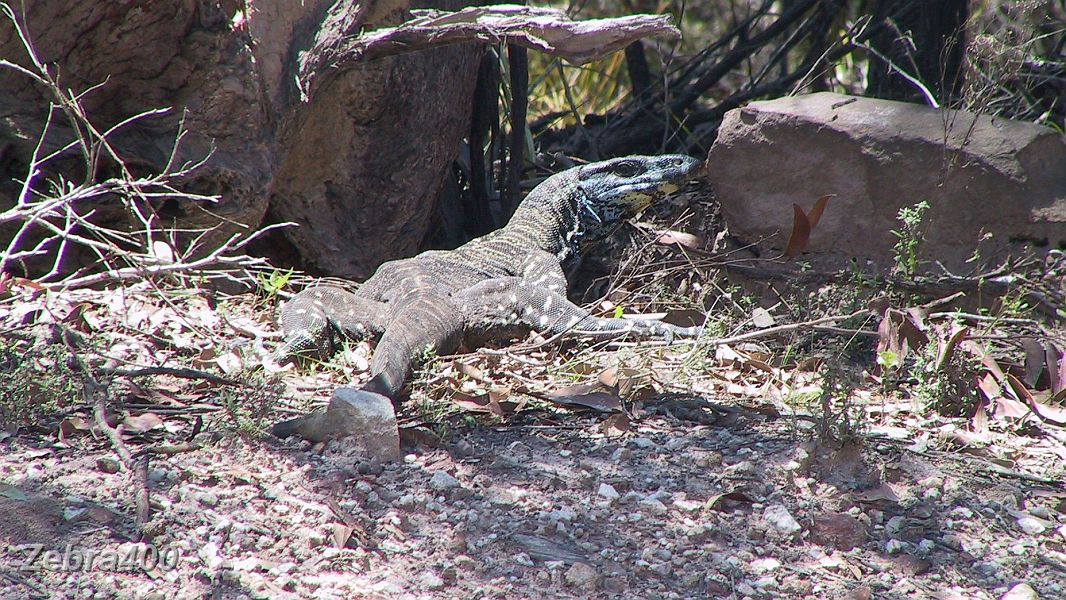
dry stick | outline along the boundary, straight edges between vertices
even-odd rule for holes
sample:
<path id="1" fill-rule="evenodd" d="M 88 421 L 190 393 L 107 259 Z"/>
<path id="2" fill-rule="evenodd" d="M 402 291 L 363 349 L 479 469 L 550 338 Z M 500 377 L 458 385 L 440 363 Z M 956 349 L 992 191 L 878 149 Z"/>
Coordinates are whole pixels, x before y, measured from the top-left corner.
<path id="1" fill-rule="evenodd" d="M 110 426 L 107 422 L 107 410 L 108 396 L 106 387 L 95 380 L 87 371 L 76 354 L 75 358 L 83 372 L 84 380 L 83 389 L 86 400 L 94 407 L 94 419 L 96 427 L 104 433 L 123 465 L 132 473 L 135 482 L 134 495 L 136 517 L 136 523 L 141 530 L 150 521 L 150 510 L 148 484 L 148 459 L 146 455 L 138 459 L 134 458 L 122 439 L 121 429 Z"/>
<path id="2" fill-rule="evenodd" d="M 234 380 L 218 376 L 207 372 L 189 368 L 151 367 L 131 369 L 117 369 L 104 371 L 111 375 L 131 377 L 158 375 L 168 375 L 181 378 L 192 379 L 202 379 L 209 382 L 232 386 L 241 386 L 242 384 Z"/>
<path id="3" fill-rule="evenodd" d="M 136 485 L 134 490 L 135 512 L 136 523 L 144 534 L 143 527 L 150 521 L 150 512 L 148 480 L 148 460 L 147 455 L 138 460 L 134 458 L 122 438 L 121 427 L 112 427 L 107 421 L 108 390 L 106 386 L 95 379 L 74 346 L 72 333 L 66 325 L 58 324 L 62 339 L 73 360 L 76 369 L 83 375 L 83 394 L 87 403 L 93 407 L 95 426 L 104 433 L 121 462 L 132 474 Z"/>

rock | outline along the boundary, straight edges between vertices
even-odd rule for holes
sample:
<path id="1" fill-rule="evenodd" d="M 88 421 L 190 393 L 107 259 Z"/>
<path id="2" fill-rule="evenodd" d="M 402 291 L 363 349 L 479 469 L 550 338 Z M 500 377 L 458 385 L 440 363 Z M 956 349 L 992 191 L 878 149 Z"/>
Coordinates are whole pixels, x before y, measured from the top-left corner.
<path id="1" fill-rule="evenodd" d="M 454 477 L 443 471 L 438 471 L 434 473 L 429 482 L 429 487 L 436 492 L 441 492 L 453 489 L 460 486 L 460 482 Z"/>
<path id="2" fill-rule="evenodd" d="M 800 525 L 783 505 L 775 504 L 766 507 L 763 516 L 764 520 L 773 527 L 782 533 L 790 535 L 799 531 L 803 528 Z"/>
<path id="3" fill-rule="evenodd" d="M 751 572 L 756 575 L 761 575 L 776 570 L 781 566 L 781 562 L 775 558 L 770 557 L 753 560 L 750 564 Z"/>
<path id="4" fill-rule="evenodd" d="M 318 411 L 302 417 L 274 425 L 272 433 L 279 437 L 287 437 L 294 434 L 314 442 L 337 438 L 360 449 L 370 458 L 386 462 L 401 459 L 398 429 L 394 410 L 390 399 L 382 395 L 343 385 L 335 390 L 330 403 L 325 411 Z"/>
<path id="5" fill-rule="evenodd" d="M 964 266 L 985 230 L 993 235 L 982 247 L 982 259 L 994 260 L 1012 248 L 1012 240 L 1059 248 L 1066 242 L 1066 138 L 1050 128 L 964 112 L 946 112 L 920 105 L 823 93 L 809 95 L 752 103 L 726 114 L 707 161 L 706 178 L 714 189 L 730 232 L 744 243 L 761 242 L 780 251 L 792 230 L 794 202 L 808 212 L 818 197 L 835 193 L 810 236 L 805 259 L 823 257 L 832 265 L 843 264 L 853 256 L 881 268 L 893 266 L 899 209 L 927 200 L 925 240 L 919 247 L 921 259 L 935 258 L 949 268 Z"/>
<path id="6" fill-rule="evenodd" d="M 1028 516 L 1023 516 L 1017 519 L 1018 527 L 1027 534 L 1032 535 L 1041 535 L 1047 528 L 1043 521 L 1034 517 Z"/>
<path id="7" fill-rule="evenodd" d="M 603 589 L 607 592 L 615 594 L 620 594 L 625 591 L 627 586 L 625 577 L 617 576 L 615 577 L 608 577 L 603 579 L 602 584 Z"/>
<path id="8" fill-rule="evenodd" d="M 567 570 L 564 576 L 565 580 L 569 585 L 586 590 L 592 590 L 596 588 L 599 582 L 600 576 L 598 572 L 589 564 L 581 562 L 576 562 Z"/>
<path id="9" fill-rule="evenodd" d="M 425 572 L 420 576 L 419 581 L 424 588 L 432 590 L 436 590 L 445 587 L 446 583 L 442 577 L 432 572 Z"/>
<path id="10" fill-rule="evenodd" d="M 603 497 L 609 500 L 614 500 L 619 499 L 620 495 L 612 485 L 605 483 L 601 483 L 598 489 L 598 494 Z"/>
<path id="11" fill-rule="evenodd" d="M 1007 593 L 1002 596 L 1000 600 L 1040 600 L 1040 596 L 1036 592 L 1028 583 L 1019 583 L 1011 588 Z"/>
<path id="12" fill-rule="evenodd" d="M 97 469 L 104 473 L 111 474 L 117 473 L 120 469 L 120 464 L 118 460 L 110 457 L 104 457 L 97 459 L 96 463 Z"/>
<path id="13" fill-rule="evenodd" d="M 843 551 L 850 550 L 863 544 L 866 540 L 867 532 L 866 526 L 856 518 L 846 513 L 824 513 L 815 516 L 811 531 L 811 541 Z"/>
<path id="14" fill-rule="evenodd" d="M 892 562 L 891 568 L 893 572 L 909 577 L 919 576 L 928 572 L 932 565 L 929 561 L 908 554 L 904 554 L 895 558 Z"/>
<path id="15" fill-rule="evenodd" d="M 640 501 L 640 506 L 651 513 L 658 515 L 665 514 L 668 510 L 664 503 L 655 498 L 645 498 Z"/>

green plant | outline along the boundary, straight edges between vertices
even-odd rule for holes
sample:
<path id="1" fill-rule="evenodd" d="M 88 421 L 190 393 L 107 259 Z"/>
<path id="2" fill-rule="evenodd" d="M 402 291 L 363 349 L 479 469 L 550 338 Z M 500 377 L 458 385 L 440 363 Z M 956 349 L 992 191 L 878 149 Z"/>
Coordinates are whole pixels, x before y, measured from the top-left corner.
<path id="1" fill-rule="evenodd" d="M 948 416 L 969 416 L 980 400 L 974 383 L 981 369 L 980 359 L 972 354 L 944 349 L 947 340 L 932 341 L 914 355 L 914 361 L 909 370 L 910 376 L 914 381 L 913 396 L 917 409 L 922 412 L 933 412 Z"/>
<path id="2" fill-rule="evenodd" d="M 268 299 L 275 296 L 288 285 L 294 273 L 292 269 L 283 272 L 275 268 L 269 275 L 261 272 L 257 274 L 257 279 L 260 289 L 266 293 Z"/>
<path id="3" fill-rule="evenodd" d="M 284 387 L 275 377 L 265 378 L 259 371 L 245 370 L 236 378 L 244 384 L 242 387 L 225 387 L 220 390 L 219 403 L 229 420 L 229 428 L 244 438 L 255 440 L 263 438 L 267 427 L 272 421 L 271 412 Z"/>
<path id="4" fill-rule="evenodd" d="M 843 445 L 860 437 L 866 426 L 864 418 L 865 412 L 862 407 L 855 404 L 854 390 L 858 387 L 860 382 L 857 375 L 840 364 L 829 362 L 823 372 L 821 391 L 817 398 L 817 407 L 819 411 L 817 418 L 819 439 Z"/>
<path id="5" fill-rule="evenodd" d="M 921 243 L 924 239 L 923 225 L 924 217 L 930 206 L 928 202 L 924 200 L 912 206 L 900 208 L 897 217 L 901 224 L 900 229 L 890 231 L 897 239 L 894 249 L 894 255 L 897 271 L 905 277 L 912 277 L 916 274 L 919 263 L 918 256 L 918 250 Z"/>
<path id="6" fill-rule="evenodd" d="M 28 342 L 0 342 L 0 425 L 36 425 L 56 419 L 57 415 L 79 401 L 81 397 L 82 381 L 72 365 L 70 352 L 66 347 L 56 344 L 40 344 L 32 345 Z"/>

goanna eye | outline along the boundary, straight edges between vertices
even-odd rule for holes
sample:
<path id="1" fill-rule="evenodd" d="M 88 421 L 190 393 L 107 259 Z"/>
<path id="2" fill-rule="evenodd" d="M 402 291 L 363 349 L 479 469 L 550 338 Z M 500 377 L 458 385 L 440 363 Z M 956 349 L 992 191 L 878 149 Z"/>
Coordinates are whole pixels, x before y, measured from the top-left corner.
<path id="1" fill-rule="evenodd" d="M 642 172 L 642 167 L 639 162 L 631 161 L 624 161 L 615 165 L 613 168 L 614 173 L 622 177 L 634 177 L 638 175 Z"/>

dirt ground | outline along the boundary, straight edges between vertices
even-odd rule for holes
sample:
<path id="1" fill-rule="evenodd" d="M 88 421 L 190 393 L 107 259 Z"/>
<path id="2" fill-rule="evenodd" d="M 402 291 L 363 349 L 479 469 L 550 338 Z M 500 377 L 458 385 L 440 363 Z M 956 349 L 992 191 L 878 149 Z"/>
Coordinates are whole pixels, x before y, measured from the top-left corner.
<path id="1" fill-rule="evenodd" d="M 626 413 L 574 411 L 534 402 L 502 418 L 451 410 L 433 415 L 417 397 L 401 410 L 404 459 L 386 464 L 365 460 L 342 440 L 319 445 L 255 435 L 278 418 L 327 399 L 334 384 L 360 377 L 368 348 L 364 344 L 338 358 L 338 366 L 252 377 L 249 368 L 270 349 L 270 307 L 262 302 L 160 294 L 148 288 L 59 293 L 17 288 L 0 304 L 7 394 L 13 387 L 67 400 L 39 414 L 29 405 L 22 425 L 0 433 L 0 598 L 959 598 L 1066 598 L 1066 431 L 1024 416 L 992 420 L 978 433 L 968 420 L 922 415 L 906 400 L 856 393 L 853 436 L 828 436 L 818 418 L 787 407 L 759 377 L 723 375 L 722 362 L 696 366 L 701 374 L 718 373 L 719 381 L 673 379 L 660 373 L 639 401 L 626 400 Z M 96 423 L 73 353 L 95 374 L 111 368 L 106 398 L 127 457 Z M 542 378 L 541 366 L 555 355 L 473 360 L 489 377 Z M 596 351 L 594 356 L 635 371 L 646 368 L 639 355 L 624 347 Z M 116 366 L 186 365 L 193 373 L 115 371 Z M 454 369 L 446 363 L 418 386 L 436 390 Z M 146 498 L 147 523 L 138 524 L 138 501 Z M 657 349 L 662 360 L 690 351 Z M 129 466 L 146 465 L 141 479 Z"/>

